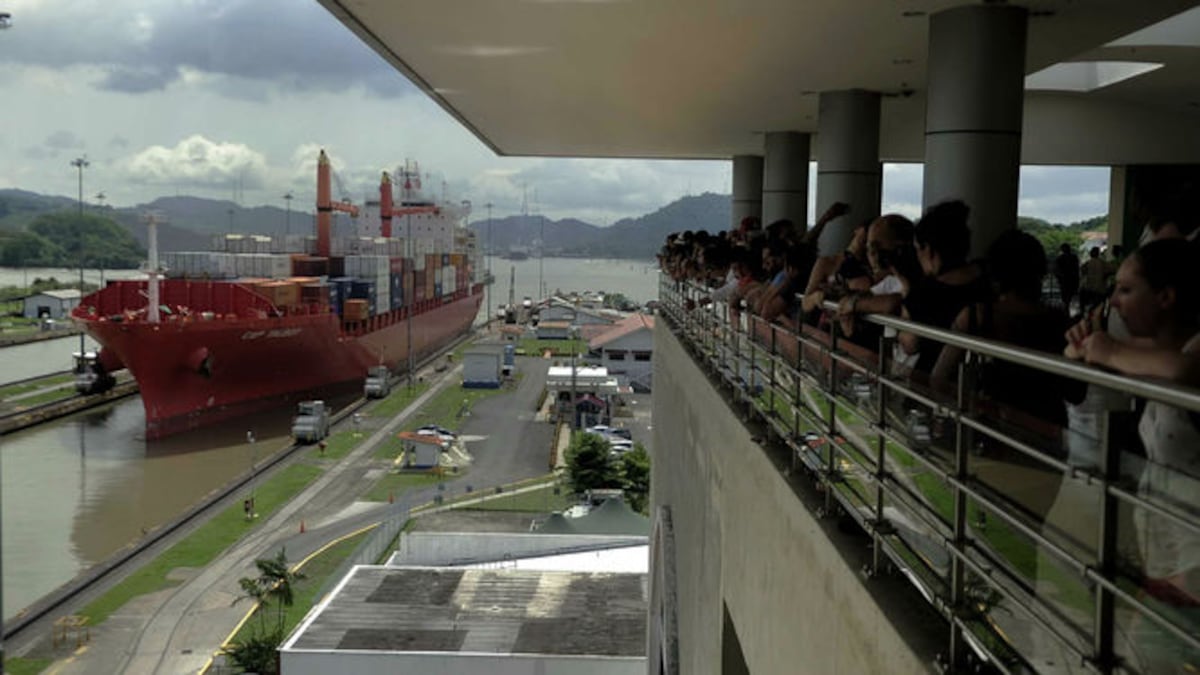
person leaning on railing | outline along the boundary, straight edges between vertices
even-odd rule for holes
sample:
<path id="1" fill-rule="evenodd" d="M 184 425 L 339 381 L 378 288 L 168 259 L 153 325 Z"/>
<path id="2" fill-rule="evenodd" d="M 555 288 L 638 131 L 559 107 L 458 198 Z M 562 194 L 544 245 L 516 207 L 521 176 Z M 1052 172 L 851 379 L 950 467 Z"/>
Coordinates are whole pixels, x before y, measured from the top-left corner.
<path id="1" fill-rule="evenodd" d="M 1042 281 L 1047 267 L 1045 251 L 1036 237 L 1012 228 L 997 238 L 989 248 L 986 261 L 992 288 L 990 297 L 961 309 L 952 326 L 953 330 L 1053 354 L 1061 353 L 1066 343 L 1064 335 L 1069 320 L 1065 311 L 1042 304 Z M 1026 414 L 1020 421 L 1023 427 L 1040 426 L 1057 437 L 1059 428 L 1067 423 L 1064 400 L 1078 401 L 1083 399 L 1084 388 L 1071 380 L 1035 369 L 996 359 L 986 364 L 979 375 L 979 388 L 987 400 L 1000 404 L 995 410 L 1002 417 L 1010 417 L 1013 409 Z M 957 370 L 966 352 L 960 348 L 946 344 L 935 364 L 931 377 L 934 388 L 952 392 L 956 386 Z"/>
<path id="2" fill-rule="evenodd" d="M 1125 349 L 1110 337 L 1081 323 L 1069 331 L 1066 355 L 1108 365 L 1132 374 L 1146 374 L 1158 360 L 1158 351 L 1184 355 L 1174 362 L 1194 362 L 1200 355 L 1200 280 L 1197 276 L 1197 245 L 1177 239 L 1152 241 L 1131 254 L 1119 268 L 1110 307 L 1119 314 L 1136 344 L 1120 358 L 1115 355 Z M 1195 517 L 1200 513 L 1200 415 L 1150 400 L 1142 414 L 1137 428 L 1148 457 L 1139 481 L 1140 491 Z M 1145 578 L 1142 589 L 1151 596 L 1186 613 L 1194 628 L 1200 620 L 1200 538 L 1185 528 L 1144 508 L 1134 513 Z M 1157 372 L 1189 386 L 1200 386 L 1195 367 L 1178 367 Z"/>
<path id="3" fill-rule="evenodd" d="M 899 314 L 904 298 L 912 284 L 921 276 L 913 240 L 913 223 L 902 215 L 886 214 L 872 222 L 867 231 L 866 256 L 871 272 L 870 286 L 866 292 L 854 291 L 844 296 L 839 302 L 837 317 L 842 334 L 856 343 L 871 349 L 876 348 L 882 331 L 872 324 L 856 324 L 855 316 L 859 314 Z"/>

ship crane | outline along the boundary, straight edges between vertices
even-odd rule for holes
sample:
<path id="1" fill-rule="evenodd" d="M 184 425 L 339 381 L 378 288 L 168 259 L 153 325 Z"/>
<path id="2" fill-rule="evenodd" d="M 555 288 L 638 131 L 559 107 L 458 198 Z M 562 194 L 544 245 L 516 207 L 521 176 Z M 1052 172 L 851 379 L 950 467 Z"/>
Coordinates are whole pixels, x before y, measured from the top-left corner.
<path id="1" fill-rule="evenodd" d="M 359 209 L 347 199 L 334 202 L 331 196 L 331 177 L 332 169 L 327 155 L 322 148 L 318 157 L 317 172 L 317 256 L 328 257 L 331 252 L 331 215 L 333 211 L 346 212 L 352 217 L 358 217 Z"/>

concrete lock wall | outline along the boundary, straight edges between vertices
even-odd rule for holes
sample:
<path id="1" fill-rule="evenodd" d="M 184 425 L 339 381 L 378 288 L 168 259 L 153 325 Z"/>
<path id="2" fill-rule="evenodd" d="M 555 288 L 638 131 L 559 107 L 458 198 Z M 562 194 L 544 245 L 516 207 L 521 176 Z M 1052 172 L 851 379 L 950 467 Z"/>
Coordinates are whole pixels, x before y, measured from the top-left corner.
<path id="1" fill-rule="evenodd" d="M 893 673 L 930 672 L 931 660 L 915 653 L 869 593 L 857 569 L 848 565 L 824 528 L 769 459 L 670 330 L 655 330 L 654 447 L 651 497 L 654 506 L 670 505 L 673 515 L 677 556 L 680 672 L 692 674 L 721 673 L 723 602 L 727 608 L 749 672 L 756 674 Z"/>

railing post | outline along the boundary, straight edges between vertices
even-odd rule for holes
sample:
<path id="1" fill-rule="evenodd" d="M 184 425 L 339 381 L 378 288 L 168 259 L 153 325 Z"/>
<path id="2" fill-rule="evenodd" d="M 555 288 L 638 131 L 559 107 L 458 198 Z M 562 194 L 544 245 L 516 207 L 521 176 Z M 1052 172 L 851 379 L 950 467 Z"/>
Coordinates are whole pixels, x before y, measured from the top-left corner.
<path id="1" fill-rule="evenodd" d="M 770 360 L 769 383 L 769 390 L 768 399 L 770 407 L 770 418 L 778 418 L 776 406 L 775 392 L 778 383 L 777 378 L 776 364 L 778 357 L 777 342 L 776 344 L 778 327 L 771 324 L 770 329 Z"/>
<path id="2" fill-rule="evenodd" d="M 1121 450 L 1118 433 L 1132 417 L 1132 413 L 1123 411 L 1104 411 L 1102 420 L 1099 456 L 1101 506 L 1097 523 L 1098 529 L 1096 571 L 1107 580 L 1115 581 L 1116 574 L 1119 503 L 1108 491 L 1109 486 L 1118 482 L 1120 478 Z M 1095 609 L 1093 633 L 1093 652 L 1089 660 L 1100 673 L 1111 673 L 1119 663 L 1115 653 L 1115 599 L 1112 592 L 1102 584 L 1095 584 Z"/>
<path id="3" fill-rule="evenodd" d="M 886 414 L 887 396 L 888 391 L 882 382 L 888 371 L 892 351 L 893 339 L 885 335 L 880 338 L 875 385 L 877 389 L 876 439 L 877 443 L 877 458 L 875 470 L 876 498 L 872 539 L 873 546 L 871 567 L 868 576 L 878 575 L 880 571 L 883 544 L 882 537 L 890 533 L 890 527 L 884 517 L 885 493 L 883 484 L 887 476 L 887 439 L 882 430 L 887 426 Z"/>
<path id="4" fill-rule="evenodd" d="M 826 465 L 826 482 L 824 496 L 824 513 L 830 516 L 833 512 L 834 497 L 833 492 L 837 474 L 837 460 L 834 439 L 837 435 L 836 420 L 836 383 L 837 361 L 831 357 L 837 351 L 839 340 L 840 329 L 837 321 L 831 323 L 829 355 L 829 367 L 826 391 L 822 393 L 827 404 L 828 414 L 826 437 L 827 460 Z"/>
<path id="5" fill-rule="evenodd" d="M 960 419 L 970 413 L 977 358 L 973 353 L 968 352 L 958 368 L 956 405 L 957 413 L 955 420 L 954 475 L 960 485 L 969 479 L 968 463 L 971 445 L 971 431 Z M 950 602 L 953 615 L 961 616 L 967 606 L 967 570 L 962 559 L 967 547 L 968 507 L 967 494 L 955 484 L 954 491 L 952 534 L 952 545 L 958 553 L 951 558 L 950 573 Z M 959 623 L 952 621 L 950 627 L 950 639 L 948 661 L 948 672 L 958 672 L 965 668 L 967 656 L 970 650 Z"/>

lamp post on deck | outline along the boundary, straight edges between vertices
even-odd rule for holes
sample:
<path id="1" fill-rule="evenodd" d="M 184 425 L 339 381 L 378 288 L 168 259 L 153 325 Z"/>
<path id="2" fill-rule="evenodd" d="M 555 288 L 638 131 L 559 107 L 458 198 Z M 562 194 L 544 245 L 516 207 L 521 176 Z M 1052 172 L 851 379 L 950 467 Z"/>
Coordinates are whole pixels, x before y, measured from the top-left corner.
<path id="1" fill-rule="evenodd" d="M 83 170 L 91 165 L 85 155 L 71 161 L 70 165 L 78 169 L 78 214 L 79 220 L 77 225 L 79 254 L 79 279 L 80 305 L 84 292 L 84 242 L 83 203 Z M 79 368 L 85 367 L 85 339 L 84 334 L 81 330 L 79 346 L 80 357 Z"/>
<path id="2" fill-rule="evenodd" d="M 290 235 L 290 205 L 294 196 L 290 190 L 281 197 L 285 200 L 286 205 L 285 228 L 285 235 Z"/>

